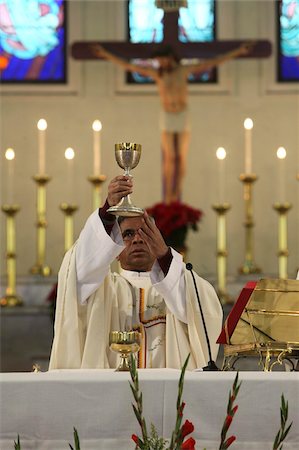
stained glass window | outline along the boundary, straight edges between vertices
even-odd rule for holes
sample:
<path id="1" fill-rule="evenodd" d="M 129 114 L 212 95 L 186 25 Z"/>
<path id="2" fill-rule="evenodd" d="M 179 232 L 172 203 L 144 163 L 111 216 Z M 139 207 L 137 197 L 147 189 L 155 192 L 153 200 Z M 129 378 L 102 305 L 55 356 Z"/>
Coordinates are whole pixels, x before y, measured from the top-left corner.
<path id="1" fill-rule="evenodd" d="M 281 0 L 277 3 L 278 7 L 277 9 L 278 35 L 278 43 L 277 48 L 278 52 L 277 59 L 277 82 L 299 82 L 299 0 Z"/>
<path id="2" fill-rule="evenodd" d="M 206 42 L 216 40 L 215 13 L 215 0 L 188 0 L 188 6 L 180 8 L 179 12 L 178 27 L 178 38 L 182 43 L 191 42 Z M 163 22 L 164 12 L 161 8 L 157 8 L 155 4 L 155 0 L 129 0 L 128 5 L 128 41 L 134 43 L 159 43 L 163 41 L 164 35 Z M 190 76 L 190 82 L 216 82 L 216 70 L 212 70 L 204 73 Z M 149 83 L 153 81 L 135 73 L 133 74 L 128 74 L 128 82 Z M 132 62 L 136 64 L 155 64 L 152 62 L 146 62 L 135 58 Z M 186 59 L 181 63 L 187 63 Z"/>
<path id="3" fill-rule="evenodd" d="M 66 2 L 62 0 L 0 0 L 0 73 L 1 83 L 66 83 L 66 35 L 65 24 Z"/>

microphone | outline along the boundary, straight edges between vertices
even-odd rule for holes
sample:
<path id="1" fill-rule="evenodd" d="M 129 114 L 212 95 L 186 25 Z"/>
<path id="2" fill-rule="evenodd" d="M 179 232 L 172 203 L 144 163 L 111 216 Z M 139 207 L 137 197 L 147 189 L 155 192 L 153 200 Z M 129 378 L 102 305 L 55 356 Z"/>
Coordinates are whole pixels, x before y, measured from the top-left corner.
<path id="1" fill-rule="evenodd" d="M 206 324 L 201 304 L 199 295 L 195 278 L 193 272 L 193 266 L 190 262 L 186 264 L 186 269 L 191 273 L 197 298 L 201 316 L 202 321 L 206 340 L 208 351 L 209 358 L 208 365 L 204 367 L 203 366 L 203 371 L 219 371 L 219 369 L 214 361 L 213 362 L 211 351 L 210 341 L 208 335 Z"/>

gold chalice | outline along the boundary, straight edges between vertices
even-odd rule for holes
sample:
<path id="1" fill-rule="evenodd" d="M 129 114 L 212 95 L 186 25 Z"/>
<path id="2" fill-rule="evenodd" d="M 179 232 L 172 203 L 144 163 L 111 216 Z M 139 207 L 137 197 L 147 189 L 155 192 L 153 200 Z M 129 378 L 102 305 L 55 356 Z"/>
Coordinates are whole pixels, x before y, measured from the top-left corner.
<path id="1" fill-rule="evenodd" d="M 135 168 L 138 164 L 140 159 L 141 153 L 141 145 L 133 143 L 116 143 L 115 146 L 115 157 L 117 162 L 119 166 L 125 170 L 124 176 L 131 176 L 130 171 Z M 143 209 L 135 206 L 131 203 L 130 195 L 127 195 L 115 206 L 110 207 L 108 210 L 109 213 L 119 216 L 130 217 L 134 217 L 142 215 L 144 213 Z"/>
<path id="2" fill-rule="evenodd" d="M 128 359 L 130 354 L 138 352 L 140 348 L 141 338 L 141 334 L 136 331 L 127 331 L 129 332 L 121 331 L 111 331 L 109 337 L 109 345 L 111 350 L 120 354 L 121 361 L 119 365 L 115 371 L 129 371 L 130 369 Z"/>

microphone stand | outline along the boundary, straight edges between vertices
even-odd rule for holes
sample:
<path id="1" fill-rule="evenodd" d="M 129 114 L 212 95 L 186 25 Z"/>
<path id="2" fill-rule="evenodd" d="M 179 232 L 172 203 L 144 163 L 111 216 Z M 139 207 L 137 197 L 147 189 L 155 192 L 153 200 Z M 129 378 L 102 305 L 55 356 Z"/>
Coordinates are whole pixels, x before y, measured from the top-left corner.
<path id="1" fill-rule="evenodd" d="M 189 270 L 192 276 L 193 281 L 197 298 L 201 316 L 202 321 L 206 340 L 208 350 L 209 360 L 207 366 L 203 367 L 203 371 L 219 371 L 219 369 L 214 361 L 213 362 L 212 356 L 210 342 L 208 335 L 206 324 L 201 304 L 199 295 L 195 278 L 193 272 L 193 267 L 191 263 L 187 263 L 186 265 L 186 269 Z"/>

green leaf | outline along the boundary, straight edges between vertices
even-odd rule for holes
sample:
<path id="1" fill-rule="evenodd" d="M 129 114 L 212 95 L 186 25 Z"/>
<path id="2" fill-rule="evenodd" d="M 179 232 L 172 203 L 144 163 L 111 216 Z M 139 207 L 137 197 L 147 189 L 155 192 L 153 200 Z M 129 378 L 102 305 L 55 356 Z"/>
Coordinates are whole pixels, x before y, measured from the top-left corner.
<path id="1" fill-rule="evenodd" d="M 15 450 L 21 450 L 21 447 L 19 435 L 18 434 L 17 441 L 18 442 L 14 441 L 14 446 Z"/>
<path id="2" fill-rule="evenodd" d="M 74 438 L 75 446 L 75 450 L 80 450 L 80 445 L 79 436 L 76 428 L 74 426 Z"/>

